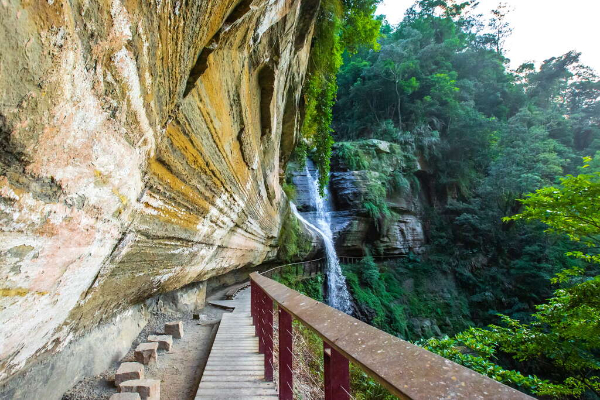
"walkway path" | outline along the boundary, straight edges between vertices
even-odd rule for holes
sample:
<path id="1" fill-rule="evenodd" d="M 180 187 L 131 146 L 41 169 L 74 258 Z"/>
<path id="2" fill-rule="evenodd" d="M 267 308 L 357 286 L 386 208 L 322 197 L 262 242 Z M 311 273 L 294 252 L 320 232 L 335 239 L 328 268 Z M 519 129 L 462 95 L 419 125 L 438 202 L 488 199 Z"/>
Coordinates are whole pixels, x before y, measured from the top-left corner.
<path id="1" fill-rule="evenodd" d="M 258 352 L 258 338 L 254 335 L 255 331 L 250 314 L 250 289 L 248 288 L 239 293 L 234 300 L 213 302 L 212 304 L 235 309 L 231 314 L 223 314 L 221 322 L 203 375 L 196 396 L 196 400 L 217 399 L 256 399 L 275 400 L 278 395 L 274 383 L 264 381 L 264 356 Z"/>

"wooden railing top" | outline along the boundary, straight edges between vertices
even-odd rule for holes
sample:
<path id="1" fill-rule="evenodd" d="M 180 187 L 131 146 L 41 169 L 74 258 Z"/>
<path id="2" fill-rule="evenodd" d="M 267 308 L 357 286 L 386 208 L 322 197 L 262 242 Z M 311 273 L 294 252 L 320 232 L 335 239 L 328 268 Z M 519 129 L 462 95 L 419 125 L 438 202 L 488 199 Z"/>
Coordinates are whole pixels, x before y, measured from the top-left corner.
<path id="1" fill-rule="evenodd" d="M 533 399 L 527 395 L 426 350 L 384 332 L 322 303 L 301 294 L 277 282 L 253 272 L 250 277 L 270 298 L 294 317 L 313 330 L 327 343 L 387 388 L 393 395 L 407 399 Z"/>

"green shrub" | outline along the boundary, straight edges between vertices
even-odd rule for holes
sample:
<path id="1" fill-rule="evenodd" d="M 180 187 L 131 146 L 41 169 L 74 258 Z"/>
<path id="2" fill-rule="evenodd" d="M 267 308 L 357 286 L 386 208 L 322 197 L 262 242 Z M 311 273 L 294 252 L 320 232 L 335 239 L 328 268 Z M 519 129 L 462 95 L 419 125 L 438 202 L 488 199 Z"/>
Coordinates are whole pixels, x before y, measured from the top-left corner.
<path id="1" fill-rule="evenodd" d="M 290 266 L 287 272 L 284 267 L 282 271 L 275 275 L 273 279 L 285 285 L 290 288 L 299 292 L 318 301 L 324 302 L 324 277 L 322 273 L 314 277 L 299 280 L 294 270 L 295 266 Z"/>
<path id="2" fill-rule="evenodd" d="M 338 145 L 336 149 L 338 157 L 340 157 L 349 169 L 353 171 L 367 170 L 370 166 L 370 163 L 365 153 L 361 149 L 354 146 L 350 143 L 345 142 Z"/>
<path id="3" fill-rule="evenodd" d="M 386 221 L 391 217 L 391 213 L 387 205 L 386 199 L 387 197 L 387 191 L 385 186 L 381 181 L 376 178 L 372 178 L 376 173 L 370 173 L 369 176 L 371 178 L 367 184 L 363 206 L 368 215 L 372 218 L 378 230 L 382 231 L 385 226 Z"/>
<path id="4" fill-rule="evenodd" d="M 371 256 L 367 256 L 362 259 L 360 272 L 361 276 L 361 281 L 366 285 L 371 288 L 375 287 L 379 281 L 380 275 L 379 269 L 373 258 Z"/>
<path id="5" fill-rule="evenodd" d="M 282 188 L 287 197 L 289 201 L 294 201 L 296 198 L 297 194 L 295 185 L 294 185 L 290 183 L 284 182 L 282 186 Z"/>
<path id="6" fill-rule="evenodd" d="M 310 252 L 312 248 L 312 244 L 311 241 L 304 237 L 298 220 L 289 209 L 284 217 L 278 240 L 279 251 L 278 255 L 281 260 L 289 262 L 302 257 Z"/>

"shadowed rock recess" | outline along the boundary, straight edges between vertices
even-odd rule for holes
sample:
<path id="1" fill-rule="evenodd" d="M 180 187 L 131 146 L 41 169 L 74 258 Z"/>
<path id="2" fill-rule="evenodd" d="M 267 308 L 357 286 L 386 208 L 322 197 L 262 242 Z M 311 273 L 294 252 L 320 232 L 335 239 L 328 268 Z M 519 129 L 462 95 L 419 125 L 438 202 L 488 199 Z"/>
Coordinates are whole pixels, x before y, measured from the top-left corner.
<path id="1" fill-rule="evenodd" d="M 8 0 L 0 2 L 0 249 L 0 398 L 60 398 L 61 394 L 83 376 L 99 373 L 124 353 L 145 322 L 134 310 L 151 297 L 240 268 L 273 260 L 277 254 L 277 238 L 288 202 L 280 187 L 280 176 L 298 135 L 300 90 L 305 78 L 317 2 L 297 0 L 109 0 L 96 3 L 82 0 L 24 1 Z"/>

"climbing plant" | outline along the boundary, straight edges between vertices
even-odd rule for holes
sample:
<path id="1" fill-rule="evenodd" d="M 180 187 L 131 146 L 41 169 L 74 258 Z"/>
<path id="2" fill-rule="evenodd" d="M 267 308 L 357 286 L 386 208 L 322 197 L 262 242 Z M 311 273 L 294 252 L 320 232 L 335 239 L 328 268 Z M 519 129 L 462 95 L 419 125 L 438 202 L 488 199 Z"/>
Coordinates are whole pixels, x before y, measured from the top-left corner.
<path id="1" fill-rule="evenodd" d="M 377 40 L 381 23 L 373 17 L 376 7 L 380 0 L 323 0 L 321 6 L 314 35 L 309 68 L 309 77 L 304 91 L 305 109 L 305 116 L 302 128 L 302 135 L 305 142 L 312 151 L 312 156 L 319 170 L 319 184 L 321 192 L 328 183 L 331 151 L 334 141 L 331 134 L 332 130 L 331 126 L 333 118 L 332 110 L 335 103 L 337 90 L 337 74 L 343 62 L 342 56 L 344 52 L 355 53 L 361 45 L 377 48 Z"/>

